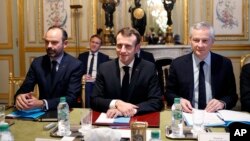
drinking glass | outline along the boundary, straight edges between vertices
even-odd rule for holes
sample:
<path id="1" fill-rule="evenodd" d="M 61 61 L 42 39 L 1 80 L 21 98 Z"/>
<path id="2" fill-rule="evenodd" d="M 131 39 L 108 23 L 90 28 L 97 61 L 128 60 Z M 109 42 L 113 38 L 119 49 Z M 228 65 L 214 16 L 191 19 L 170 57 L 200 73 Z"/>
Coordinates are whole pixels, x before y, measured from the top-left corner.
<path id="1" fill-rule="evenodd" d="M 5 121 L 5 105 L 0 105 L 0 123 L 4 123 Z"/>
<path id="2" fill-rule="evenodd" d="M 194 109 L 192 110 L 193 126 L 193 132 L 197 134 L 200 132 L 203 132 L 204 130 L 204 120 L 205 110 Z"/>
<path id="3" fill-rule="evenodd" d="M 91 129 L 92 129 L 92 114 L 93 114 L 91 109 L 83 109 L 82 113 L 81 122 L 81 128 L 79 129 L 79 133 L 80 132 L 84 135 L 85 133 Z"/>

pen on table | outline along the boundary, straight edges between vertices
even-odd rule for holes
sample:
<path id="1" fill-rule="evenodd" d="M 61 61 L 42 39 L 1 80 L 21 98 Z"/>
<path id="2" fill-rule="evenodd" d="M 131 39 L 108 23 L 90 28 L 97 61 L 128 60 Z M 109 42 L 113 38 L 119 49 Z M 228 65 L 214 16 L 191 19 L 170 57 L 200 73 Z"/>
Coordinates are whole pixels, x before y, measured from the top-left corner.
<path id="1" fill-rule="evenodd" d="M 217 112 L 216 114 L 218 118 L 222 120 L 223 122 L 224 120 L 220 114 L 220 113 Z"/>

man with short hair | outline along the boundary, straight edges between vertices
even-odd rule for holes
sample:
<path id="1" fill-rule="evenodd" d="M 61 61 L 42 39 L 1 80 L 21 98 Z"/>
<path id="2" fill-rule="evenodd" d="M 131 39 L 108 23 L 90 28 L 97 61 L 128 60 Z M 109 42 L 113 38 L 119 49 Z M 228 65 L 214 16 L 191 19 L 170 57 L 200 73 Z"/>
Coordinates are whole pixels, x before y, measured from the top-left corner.
<path id="1" fill-rule="evenodd" d="M 179 97 L 181 98 L 181 103 L 183 111 L 191 113 L 193 108 L 203 109 L 209 112 L 214 112 L 221 109 L 230 109 L 234 107 L 237 101 L 236 87 L 232 64 L 229 59 L 218 54 L 211 52 L 211 49 L 215 39 L 214 30 L 212 26 L 206 22 L 200 22 L 193 25 L 190 29 L 190 41 L 193 52 L 189 54 L 180 57 L 173 60 L 170 67 L 168 80 L 167 82 L 166 99 L 169 105 L 173 104 L 174 98 Z"/>
<path id="2" fill-rule="evenodd" d="M 136 57 L 135 56 L 140 45 L 141 37 L 138 31 L 130 27 L 126 27 L 121 29 L 117 34 L 116 39 L 116 50 L 118 58 L 111 61 L 106 62 L 100 65 L 98 71 L 94 88 L 90 103 L 92 109 L 102 112 L 106 112 L 108 117 L 112 118 L 118 116 L 134 116 L 135 114 L 139 114 L 151 112 L 159 111 L 163 108 L 163 103 L 157 75 L 155 65 L 152 63 Z"/>
<path id="3" fill-rule="evenodd" d="M 90 107 L 90 96 L 92 93 L 96 76 L 97 71 L 100 64 L 104 62 L 109 61 L 109 56 L 103 53 L 99 52 L 99 50 L 102 44 L 102 40 L 100 36 L 98 35 L 92 35 L 90 38 L 89 46 L 90 50 L 86 52 L 80 54 L 78 58 L 81 62 L 82 61 L 84 68 L 84 78 L 86 83 L 85 84 L 85 107 L 88 108 Z"/>
<path id="4" fill-rule="evenodd" d="M 15 98 L 15 107 L 19 110 L 26 110 L 34 108 L 41 108 L 47 110 L 56 109 L 61 97 L 66 97 L 66 100 L 70 107 L 73 107 L 76 102 L 76 98 L 81 94 L 81 89 L 82 87 L 81 82 L 81 78 L 83 74 L 83 67 L 81 62 L 72 56 L 64 52 L 64 48 L 66 48 L 68 44 L 68 40 L 67 32 L 63 28 L 55 26 L 51 26 L 45 34 L 44 40 L 45 42 L 45 47 L 47 54 L 43 56 L 35 58 L 32 63 L 24 81 L 22 85 L 16 93 Z M 33 94 L 34 86 L 38 83 L 39 91 L 39 98 L 36 98 Z"/>

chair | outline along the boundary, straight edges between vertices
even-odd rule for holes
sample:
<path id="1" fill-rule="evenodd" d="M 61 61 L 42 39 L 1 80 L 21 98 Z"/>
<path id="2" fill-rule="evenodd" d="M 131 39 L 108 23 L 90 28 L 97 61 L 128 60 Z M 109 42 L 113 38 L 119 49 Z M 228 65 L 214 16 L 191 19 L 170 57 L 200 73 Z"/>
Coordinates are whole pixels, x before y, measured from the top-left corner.
<path id="1" fill-rule="evenodd" d="M 241 69 L 245 64 L 250 63 L 250 54 L 247 54 L 242 56 L 241 57 L 240 63 Z"/>
<path id="2" fill-rule="evenodd" d="M 17 77 L 13 76 L 12 72 L 10 72 L 9 75 L 9 90 L 8 101 L 8 105 L 6 106 L 11 107 L 14 105 L 14 98 L 15 92 L 19 89 L 23 82 L 25 78 L 26 77 Z M 34 89 L 35 96 L 37 97 L 39 96 L 39 92 L 38 85 L 36 85 Z"/>
<path id="3" fill-rule="evenodd" d="M 73 108 L 85 108 L 85 85 L 86 81 L 85 83 L 85 78 L 86 77 L 82 76 L 81 85 L 82 83 L 81 91 L 81 95 L 77 97 L 76 103 L 73 105 Z"/>
<path id="4" fill-rule="evenodd" d="M 14 105 L 14 100 L 13 102 L 14 98 L 14 95 L 17 89 L 20 88 L 20 87 L 22 84 L 25 78 L 23 77 L 14 77 L 11 71 L 9 74 L 9 91 L 8 102 L 8 106 L 10 107 Z"/>
<path id="5" fill-rule="evenodd" d="M 82 80 L 82 93 L 81 97 L 82 103 L 82 108 L 85 108 L 85 79 L 83 75 Z"/>
<path id="6" fill-rule="evenodd" d="M 172 61 L 172 59 L 160 59 L 162 60 L 157 60 L 156 62 L 156 66 L 158 74 L 158 76 L 160 84 L 161 89 L 163 93 L 165 93 L 167 84 L 168 73 L 170 65 Z"/>
<path id="7" fill-rule="evenodd" d="M 158 75 L 160 86 L 162 93 L 163 95 L 165 92 L 166 92 L 167 82 L 169 72 L 169 68 L 172 61 L 172 59 L 160 59 L 162 60 L 157 60 L 155 64 L 156 64 L 156 70 L 157 68 Z M 167 105 L 168 106 L 166 101 L 164 95 L 163 96 L 164 105 L 164 109 L 167 109 Z"/>

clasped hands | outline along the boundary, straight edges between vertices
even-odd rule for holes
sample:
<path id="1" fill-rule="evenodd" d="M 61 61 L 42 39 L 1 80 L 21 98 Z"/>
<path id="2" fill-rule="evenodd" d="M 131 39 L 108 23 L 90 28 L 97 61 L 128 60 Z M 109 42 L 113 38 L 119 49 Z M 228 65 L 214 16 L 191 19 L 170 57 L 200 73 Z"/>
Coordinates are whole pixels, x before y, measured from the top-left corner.
<path id="1" fill-rule="evenodd" d="M 33 92 L 28 92 L 30 93 L 19 94 L 16 98 L 15 105 L 16 103 L 15 107 L 19 110 L 28 110 L 33 108 L 42 107 L 43 103 L 43 101 L 42 100 L 38 100 L 34 95 Z"/>
<path id="2" fill-rule="evenodd" d="M 88 74 L 85 74 L 84 76 L 85 82 L 95 82 L 95 78 Z"/>
<path id="3" fill-rule="evenodd" d="M 108 118 L 114 118 L 118 116 L 122 116 L 131 117 L 135 115 L 137 111 L 138 107 L 138 106 L 135 105 L 130 103 L 125 102 L 121 100 L 117 100 L 115 104 L 115 107 L 117 108 L 112 108 L 108 109 L 107 113 L 106 113 Z"/>
<path id="4" fill-rule="evenodd" d="M 207 112 L 215 112 L 219 110 L 224 108 L 225 105 L 224 104 L 222 101 L 215 99 L 211 99 L 213 100 L 210 100 L 207 104 L 206 108 L 204 110 Z M 182 97 L 180 101 L 183 111 L 188 113 L 192 113 L 192 110 L 193 108 L 189 100 L 183 98 Z"/>

